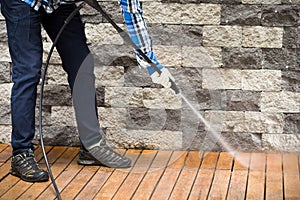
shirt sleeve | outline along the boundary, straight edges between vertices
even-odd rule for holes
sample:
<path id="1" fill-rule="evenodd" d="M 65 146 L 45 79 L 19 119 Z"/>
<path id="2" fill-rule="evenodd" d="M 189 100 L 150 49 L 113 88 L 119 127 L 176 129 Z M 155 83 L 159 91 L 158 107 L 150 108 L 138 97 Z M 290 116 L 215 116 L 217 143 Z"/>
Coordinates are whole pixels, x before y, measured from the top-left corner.
<path id="1" fill-rule="evenodd" d="M 152 50 L 152 39 L 150 35 L 145 21 L 142 15 L 143 12 L 141 8 L 140 2 L 137 0 L 120 0 L 120 5 L 125 23 L 130 36 L 132 40 L 137 46 L 139 48 L 146 54 L 151 61 L 157 65 L 159 69 L 162 69 L 163 67 L 158 61 Z M 140 53 L 136 52 L 137 62 L 138 60 L 138 65 L 143 68 L 147 68 L 149 73 L 150 74 L 154 73 L 154 69 L 145 61 L 143 59 L 139 54 Z"/>

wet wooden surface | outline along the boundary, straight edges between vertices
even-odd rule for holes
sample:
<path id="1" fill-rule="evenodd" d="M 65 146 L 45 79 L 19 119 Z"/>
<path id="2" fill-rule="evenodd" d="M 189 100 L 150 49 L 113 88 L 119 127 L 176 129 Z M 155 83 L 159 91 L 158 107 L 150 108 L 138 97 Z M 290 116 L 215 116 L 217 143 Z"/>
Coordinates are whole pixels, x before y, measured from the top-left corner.
<path id="1" fill-rule="evenodd" d="M 139 200 L 156 200 L 215 199 L 222 200 L 228 199 L 232 200 L 249 199 L 257 200 L 261 199 L 272 200 L 282 199 L 295 200 L 300 200 L 300 185 L 299 176 L 300 154 L 287 153 L 283 154 L 265 153 L 240 153 L 231 154 L 227 152 L 170 151 L 154 150 L 117 150 L 132 159 L 133 167 L 126 169 L 112 169 L 101 166 L 82 166 L 77 164 L 79 148 L 69 147 L 55 147 L 47 146 L 46 150 L 53 174 L 63 199 L 79 199 L 86 200 L 90 199 Z M 25 182 L 9 174 L 10 166 L 11 149 L 9 145 L 0 144 L 0 199 L 56 199 L 54 188 L 50 181 L 42 183 L 31 183 Z M 44 169 L 46 169 L 43 158 L 41 148 L 37 148 L 35 155 L 36 159 Z"/>

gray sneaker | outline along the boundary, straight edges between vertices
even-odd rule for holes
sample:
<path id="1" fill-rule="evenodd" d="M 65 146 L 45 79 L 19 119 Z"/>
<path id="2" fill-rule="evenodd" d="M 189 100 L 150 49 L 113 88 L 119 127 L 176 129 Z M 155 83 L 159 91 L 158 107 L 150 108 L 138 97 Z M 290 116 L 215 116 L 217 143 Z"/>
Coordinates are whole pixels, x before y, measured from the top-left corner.
<path id="1" fill-rule="evenodd" d="M 87 150 L 88 149 L 82 148 L 80 149 L 79 156 L 77 163 L 83 165 L 95 165 L 104 166 L 112 168 L 127 168 L 131 167 L 131 160 L 128 158 L 119 154 L 106 144 L 105 140 L 101 140 L 98 144 L 94 145 Z"/>

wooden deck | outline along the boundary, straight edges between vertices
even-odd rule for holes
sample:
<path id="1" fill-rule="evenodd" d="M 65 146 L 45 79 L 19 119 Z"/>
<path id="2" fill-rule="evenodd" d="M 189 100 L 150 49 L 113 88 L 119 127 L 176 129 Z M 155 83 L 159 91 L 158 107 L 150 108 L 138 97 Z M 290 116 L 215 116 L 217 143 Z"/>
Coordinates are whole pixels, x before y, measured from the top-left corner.
<path id="1" fill-rule="evenodd" d="M 120 151 L 132 159 L 134 166 L 128 169 L 111 169 L 103 167 L 76 165 L 79 148 L 61 147 L 47 147 L 48 157 L 55 178 L 63 199 L 81 199 L 85 200 L 92 199 L 116 199 L 124 200 L 128 199 L 141 200 L 145 199 L 162 200 L 208 199 L 251 200 L 258 200 L 262 199 L 273 200 L 281 199 L 300 200 L 300 184 L 299 177 L 300 155 L 294 154 L 237 153 L 233 156 L 225 152 L 168 151 L 136 150 Z M 0 145 L 0 195 L 0 199 L 44 199 L 55 199 L 55 192 L 50 181 L 43 183 L 27 183 L 11 175 L 6 175 L 10 168 L 11 147 L 6 145 Z M 36 159 L 45 167 L 40 147 L 36 152 Z"/>

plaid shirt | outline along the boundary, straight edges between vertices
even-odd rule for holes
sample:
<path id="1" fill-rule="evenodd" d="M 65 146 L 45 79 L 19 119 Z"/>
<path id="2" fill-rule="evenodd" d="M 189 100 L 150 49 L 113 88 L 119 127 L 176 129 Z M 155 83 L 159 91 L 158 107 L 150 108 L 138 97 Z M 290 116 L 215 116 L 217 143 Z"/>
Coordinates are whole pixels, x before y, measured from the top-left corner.
<path id="1" fill-rule="evenodd" d="M 152 40 L 147 28 L 147 26 L 142 15 L 142 11 L 141 6 L 139 0 L 119 0 L 119 2 L 127 29 L 132 40 L 158 67 L 160 69 L 164 68 L 158 61 L 152 50 Z M 54 5 L 49 2 L 49 0 L 21 0 L 28 4 L 36 10 L 43 6 L 45 10 L 49 13 L 53 12 L 53 10 L 57 8 L 60 3 L 65 0 L 54 0 L 55 4 Z M 136 52 L 137 61 L 139 66 L 143 68 L 147 68 L 149 73 L 150 74 L 154 73 L 154 69 L 146 62 L 142 59 L 140 55 Z"/>

